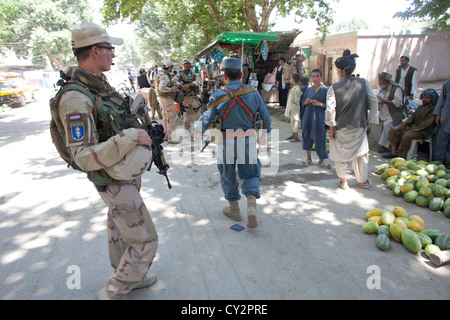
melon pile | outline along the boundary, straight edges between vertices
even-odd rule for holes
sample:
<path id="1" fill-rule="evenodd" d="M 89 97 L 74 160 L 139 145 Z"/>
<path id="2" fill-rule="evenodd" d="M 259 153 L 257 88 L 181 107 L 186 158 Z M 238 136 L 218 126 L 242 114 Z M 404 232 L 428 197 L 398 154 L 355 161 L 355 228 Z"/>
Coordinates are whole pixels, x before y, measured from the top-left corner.
<path id="1" fill-rule="evenodd" d="M 385 181 L 387 186 L 395 196 L 402 196 L 406 202 L 414 203 L 422 207 L 427 207 L 434 211 L 443 211 L 446 217 L 450 219 L 450 171 L 439 161 L 428 162 L 421 160 L 420 161 L 412 160 L 407 161 L 401 157 L 391 159 L 390 163 L 382 164 L 376 168 L 376 173 L 380 174 L 381 178 Z"/>
<path id="2" fill-rule="evenodd" d="M 372 234 L 377 234 L 375 244 L 381 250 L 387 250 L 390 246 L 390 239 L 403 244 L 406 249 L 413 253 L 417 253 L 424 249 L 427 256 L 431 253 L 450 249 L 450 235 L 443 232 L 437 229 L 425 229 L 425 223 L 422 218 L 416 215 L 412 215 L 408 217 L 406 210 L 399 206 L 395 206 L 392 211 L 377 208 L 367 211 L 365 215 L 366 222 L 362 228 L 365 233 Z"/>
<path id="3" fill-rule="evenodd" d="M 7 112 L 12 110 L 12 107 L 10 107 L 6 104 L 4 104 L 0 106 L 0 112 Z"/>

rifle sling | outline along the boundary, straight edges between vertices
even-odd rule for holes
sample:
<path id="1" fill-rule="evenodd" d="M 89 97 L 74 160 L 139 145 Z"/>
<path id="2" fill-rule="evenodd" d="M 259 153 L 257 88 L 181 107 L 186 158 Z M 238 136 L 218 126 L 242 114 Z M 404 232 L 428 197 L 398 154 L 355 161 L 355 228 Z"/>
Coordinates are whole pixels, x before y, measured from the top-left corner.
<path id="1" fill-rule="evenodd" d="M 215 107 L 219 104 L 229 99 L 248 93 L 252 92 L 256 92 L 258 91 L 254 88 L 247 88 L 231 93 L 233 94 L 227 94 L 221 97 L 217 100 L 213 102 L 209 105 L 208 110 L 209 110 Z"/>

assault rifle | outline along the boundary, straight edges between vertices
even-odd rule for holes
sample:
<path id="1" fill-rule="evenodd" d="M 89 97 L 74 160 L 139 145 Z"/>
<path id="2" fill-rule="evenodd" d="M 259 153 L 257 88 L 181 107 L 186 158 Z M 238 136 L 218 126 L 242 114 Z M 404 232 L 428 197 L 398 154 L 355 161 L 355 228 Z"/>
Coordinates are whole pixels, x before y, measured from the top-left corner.
<path id="1" fill-rule="evenodd" d="M 137 117 L 140 122 L 146 125 L 146 130 L 152 141 L 152 158 L 149 166 L 146 171 L 150 171 L 153 164 L 154 163 L 159 170 L 158 173 L 165 176 L 169 189 L 172 189 L 167 173 L 170 167 L 166 161 L 163 151 L 163 147 L 161 145 L 164 141 L 164 129 L 163 125 L 155 121 L 148 123 L 141 118 L 145 118 L 144 113 L 148 111 L 145 110 L 145 98 L 141 95 L 137 95 L 133 102 L 132 106 L 130 108 L 130 112 Z"/>

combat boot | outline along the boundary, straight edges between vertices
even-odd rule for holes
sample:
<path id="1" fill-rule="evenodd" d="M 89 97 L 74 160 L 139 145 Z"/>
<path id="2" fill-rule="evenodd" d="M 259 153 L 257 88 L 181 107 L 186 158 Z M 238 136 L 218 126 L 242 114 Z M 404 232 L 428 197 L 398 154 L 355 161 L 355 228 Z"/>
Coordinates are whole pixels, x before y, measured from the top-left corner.
<path id="1" fill-rule="evenodd" d="M 248 219 L 247 226 L 249 228 L 255 228 L 257 227 L 257 223 L 256 212 L 257 214 L 256 205 L 256 197 L 254 196 L 248 196 L 247 199 L 247 221 Z"/>
<path id="2" fill-rule="evenodd" d="M 223 209 L 223 214 L 228 217 L 234 220 L 238 221 L 242 220 L 242 217 L 240 213 L 240 210 L 238 201 L 229 201 L 230 206 Z"/>

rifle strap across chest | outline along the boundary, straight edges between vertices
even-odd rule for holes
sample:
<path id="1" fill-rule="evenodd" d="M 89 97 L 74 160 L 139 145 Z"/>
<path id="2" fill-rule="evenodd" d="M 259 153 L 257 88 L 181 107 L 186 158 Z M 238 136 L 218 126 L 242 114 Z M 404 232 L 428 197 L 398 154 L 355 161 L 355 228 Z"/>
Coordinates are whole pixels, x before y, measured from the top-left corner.
<path id="1" fill-rule="evenodd" d="M 234 92 L 233 91 L 228 89 L 228 88 L 223 88 L 228 94 L 225 95 L 216 100 L 209 105 L 208 110 L 209 110 L 215 107 L 221 103 L 229 99 L 231 99 L 247 93 L 253 92 L 257 92 L 258 91 L 254 88 L 246 88 L 246 90 L 242 85 L 238 91 Z M 226 89 L 230 90 L 228 91 L 224 89 Z M 245 89 L 241 89 L 242 88 L 243 88 Z"/>
<path id="2" fill-rule="evenodd" d="M 252 111 L 249 108 L 236 93 L 245 89 L 246 88 L 242 86 L 235 92 L 230 89 L 226 87 L 223 89 L 232 97 L 230 102 L 222 117 L 222 124 L 226 120 L 230 113 L 236 103 L 237 102 L 244 110 L 249 116 L 253 122 L 254 118 Z"/>

